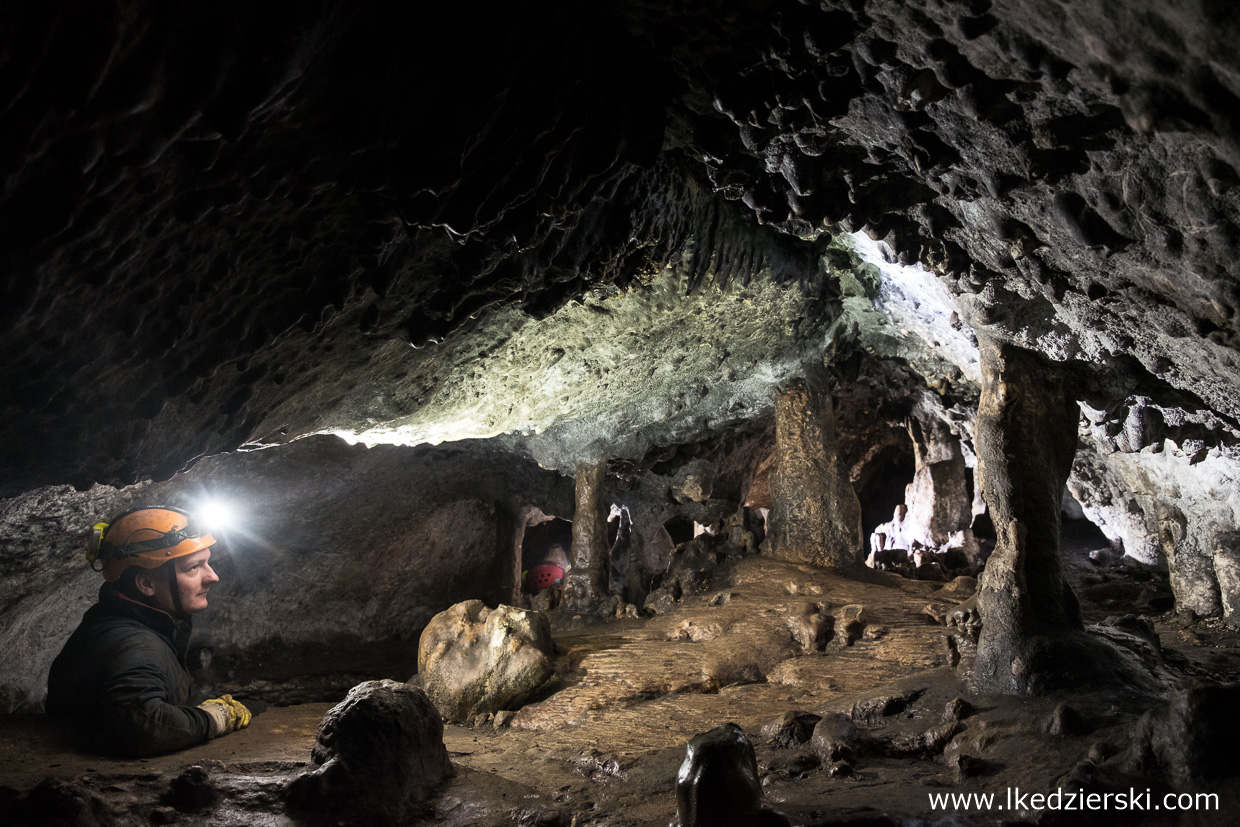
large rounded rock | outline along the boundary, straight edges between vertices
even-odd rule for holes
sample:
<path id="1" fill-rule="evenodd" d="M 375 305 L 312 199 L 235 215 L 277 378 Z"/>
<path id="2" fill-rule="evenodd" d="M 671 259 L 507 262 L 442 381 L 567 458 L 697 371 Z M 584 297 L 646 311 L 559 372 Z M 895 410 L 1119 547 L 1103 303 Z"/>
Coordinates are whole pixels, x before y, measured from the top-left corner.
<path id="1" fill-rule="evenodd" d="M 551 657 L 555 651 L 546 615 L 503 605 L 491 611 L 480 600 L 470 600 L 456 605 L 435 616 L 424 630 L 419 642 L 418 667 L 426 693 L 442 715 L 450 721 L 466 721 L 477 715 L 518 708 L 546 688 L 555 674 Z"/>
<path id="2" fill-rule="evenodd" d="M 319 819 L 333 823 L 344 817 L 347 823 L 381 825 L 406 824 L 418 817 L 420 807 L 437 784 L 453 773 L 443 738 L 443 724 L 424 692 L 415 687 L 389 680 L 364 682 L 353 688 L 342 702 L 328 712 L 319 727 L 311 758 L 319 767 L 294 779 L 287 791 L 291 808 L 312 821 Z"/>

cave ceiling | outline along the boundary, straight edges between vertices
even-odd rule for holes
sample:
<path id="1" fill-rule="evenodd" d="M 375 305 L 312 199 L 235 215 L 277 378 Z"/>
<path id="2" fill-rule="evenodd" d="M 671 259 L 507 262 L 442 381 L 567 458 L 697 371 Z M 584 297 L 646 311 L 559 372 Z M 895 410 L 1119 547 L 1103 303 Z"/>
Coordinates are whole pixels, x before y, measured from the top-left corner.
<path id="1" fill-rule="evenodd" d="M 165 479 L 203 456 L 334 432 L 356 442 L 409 444 L 495 436 L 552 468 L 699 439 L 766 414 L 775 384 L 825 365 L 845 382 L 859 358 L 897 360 L 945 396 L 977 393 L 976 334 L 1013 342 L 1072 368 L 1102 439 L 1154 404 L 1165 422 L 1191 425 L 1194 451 L 1234 451 L 1237 437 L 1240 181 L 1240 15 L 1229 2 L 1031 2 L 1027 0 L 655 3 L 410 4 L 281 2 L 180 7 L 152 2 L 75 3 L 30 0 L 0 11 L 0 345 L 2 494 L 48 485 Z"/>

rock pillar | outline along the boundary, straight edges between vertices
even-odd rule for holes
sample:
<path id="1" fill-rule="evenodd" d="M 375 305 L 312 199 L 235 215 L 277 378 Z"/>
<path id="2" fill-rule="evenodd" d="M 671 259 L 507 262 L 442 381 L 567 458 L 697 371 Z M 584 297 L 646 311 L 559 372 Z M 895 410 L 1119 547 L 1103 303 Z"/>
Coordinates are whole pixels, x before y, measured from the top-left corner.
<path id="1" fill-rule="evenodd" d="M 966 466 L 959 439 L 942 420 L 935 417 L 911 418 L 907 427 L 914 446 L 915 462 L 915 477 L 906 490 L 905 502 L 909 508 L 905 523 L 905 534 L 927 546 L 944 546 L 956 532 L 968 529 L 972 520 L 972 501 L 968 488 L 969 470 Z"/>
<path id="2" fill-rule="evenodd" d="M 775 406 L 777 466 L 771 478 L 772 507 L 769 520 L 768 548 L 772 556 L 834 568 L 859 566 L 863 556 L 860 503 L 849 479 L 847 470 L 839 457 L 830 395 L 813 389 L 804 379 L 797 379 L 778 393 Z"/>
<path id="3" fill-rule="evenodd" d="M 594 463 L 584 462 L 578 465 L 575 478 L 575 512 L 572 525 L 571 571 L 567 574 L 564 590 L 564 600 L 570 611 L 585 612 L 597 607 L 608 593 L 608 554 L 607 509 L 604 504 L 605 459 Z"/>
<path id="4" fill-rule="evenodd" d="M 1221 594 L 1221 602 L 1225 620 L 1232 625 L 1240 625 L 1240 532 L 1226 531 L 1215 535 L 1213 546 L 1213 563 Z"/>
<path id="5" fill-rule="evenodd" d="M 980 341 L 982 383 L 976 427 L 976 443 L 983 494 L 995 527 L 998 543 L 986 566 L 979 588 L 979 609 L 983 624 L 973 678 L 980 689 L 1007 692 L 1039 691 L 1050 680 L 1043 672 L 1071 668 L 1073 664 L 1053 663 L 1058 642 L 1083 626 L 1077 599 L 1064 579 L 1059 553 L 1060 509 L 1063 489 L 1070 472 L 1078 434 L 1079 408 L 1051 364 L 1028 351 L 984 339 Z"/>
<path id="6" fill-rule="evenodd" d="M 1203 617 L 1212 617 L 1223 613 L 1219 581 L 1216 575 L 1217 567 L 1210 548 L 1208 529 L 1200 525 L 1190 527 L 1188 518 L 1179 507 L 1171 503 L 1159 502 L 1157 506 L 1159 546 L 1167 561 L 1170 585 L 1173 593 L 1177 612 L 1191 612 Z"/>

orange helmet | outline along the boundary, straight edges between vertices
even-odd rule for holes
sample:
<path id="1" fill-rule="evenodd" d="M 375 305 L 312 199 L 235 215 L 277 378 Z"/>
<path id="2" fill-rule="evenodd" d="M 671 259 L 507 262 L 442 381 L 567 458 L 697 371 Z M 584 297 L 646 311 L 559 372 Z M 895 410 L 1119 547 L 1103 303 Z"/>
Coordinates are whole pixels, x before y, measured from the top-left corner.
<path id="1" fill-rule="evenodd" d="M 170 560 L 210 547 L 217 542 L 211 535 L 195 526 L 191 515 L 178 508 L 163 506 L 145 506 L 122 513 L 110 523 L 96 523 L 87 556 L 92 566 L 98 561 L 107 582 L 114 582 L 128 569 L 135 566 L 147 569 L 157 568 Z"/>

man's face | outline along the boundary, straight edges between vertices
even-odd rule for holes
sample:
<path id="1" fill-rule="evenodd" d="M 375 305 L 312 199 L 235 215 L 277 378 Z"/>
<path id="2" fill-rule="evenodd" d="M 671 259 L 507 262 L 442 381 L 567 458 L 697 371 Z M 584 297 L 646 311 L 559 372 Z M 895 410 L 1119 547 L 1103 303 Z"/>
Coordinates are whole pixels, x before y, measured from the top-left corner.
<path id="1" fill-rule="evenodd" d="M 210 549 L 203 549 L 188 555 L 175 559 L 169 563 L 174 566 L 182 611 L 188 614 L 193 614 L 207 608 L 207 591 L 220 580 L 209 564 L 211 553 Z M 151 577 L 149 587 L 157 605 L 166 611 L 173 612 L 175 608 L 170 591 L 171 586 L 166 577 Z"/>

